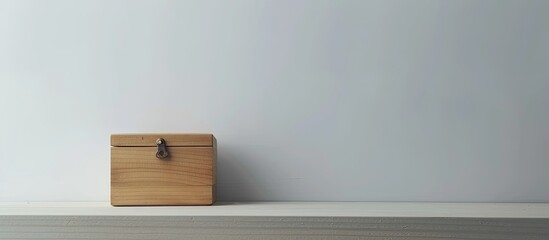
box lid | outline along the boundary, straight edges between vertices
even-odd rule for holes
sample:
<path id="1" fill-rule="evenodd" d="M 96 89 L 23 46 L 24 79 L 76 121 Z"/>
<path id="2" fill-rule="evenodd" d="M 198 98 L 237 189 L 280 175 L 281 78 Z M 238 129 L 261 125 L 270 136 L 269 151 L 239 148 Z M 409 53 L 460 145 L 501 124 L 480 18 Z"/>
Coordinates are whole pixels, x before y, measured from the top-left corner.
<path id="1" fill-rule="evenodd" d="M 166 146 L 171 146 L 206 147 L 213 146 L 214 138 L 212 134 L 162 134 L 111 134 L 111 146 L 118 147 L 153 147 L 157 146 L 156 141 L 160 138 L 164 138 Z"/>

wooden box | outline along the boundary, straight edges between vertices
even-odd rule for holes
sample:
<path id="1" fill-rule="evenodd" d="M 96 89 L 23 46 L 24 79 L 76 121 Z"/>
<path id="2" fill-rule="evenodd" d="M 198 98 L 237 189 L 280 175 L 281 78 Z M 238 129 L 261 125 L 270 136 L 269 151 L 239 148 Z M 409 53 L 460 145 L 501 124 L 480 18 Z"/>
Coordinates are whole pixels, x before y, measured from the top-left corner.
<path id="1" fill-rule="evenodd" d="M 147 205 L 212 205 L 215 201 L 216 173 L 216 138 L 211 134 L 112 134 L 111 139 L 111 205 L 116 206 Z"/>

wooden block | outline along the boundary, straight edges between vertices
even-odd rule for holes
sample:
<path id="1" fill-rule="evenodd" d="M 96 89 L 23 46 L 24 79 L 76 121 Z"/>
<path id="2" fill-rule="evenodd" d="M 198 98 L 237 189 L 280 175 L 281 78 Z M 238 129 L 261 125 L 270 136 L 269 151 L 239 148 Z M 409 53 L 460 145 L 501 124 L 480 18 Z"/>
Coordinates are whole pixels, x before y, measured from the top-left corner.
<path id="1" fill-rule="evenodd" d="M 111 140 L 116 146 L 111 147 L 111 204 L 115 206 L 146 205 L 210 205 L 215 202 L 216 140 L 211 134 L 194 134 L 190 135 L 182 134 L 178 135 L 172 134 L 152 134 L 140 135 L 134 134 L 132 135 L 112 135 Z M 157 158 L 156 153 L 159 148 L 153 147 L 159 137 L 166 140 L 169 156 L 161 159 Z M 206 144 L 210 140 L 210 146 L 195 147 L 195 145 Z"/>

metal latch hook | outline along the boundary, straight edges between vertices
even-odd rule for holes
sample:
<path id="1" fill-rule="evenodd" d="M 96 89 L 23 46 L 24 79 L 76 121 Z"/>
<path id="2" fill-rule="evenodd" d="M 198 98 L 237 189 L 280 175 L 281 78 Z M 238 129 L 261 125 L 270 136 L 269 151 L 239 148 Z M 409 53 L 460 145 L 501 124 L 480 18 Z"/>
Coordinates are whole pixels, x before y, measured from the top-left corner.
<path id="1" fill-rule="evenodd" d="M 156 140 L 157 149 L 156 156 L 158 159 L 162 159 L 168 157 L 169 155 L 168 150 L 167 152 L 166 141 L 162 138 L 160 138 Z"/>

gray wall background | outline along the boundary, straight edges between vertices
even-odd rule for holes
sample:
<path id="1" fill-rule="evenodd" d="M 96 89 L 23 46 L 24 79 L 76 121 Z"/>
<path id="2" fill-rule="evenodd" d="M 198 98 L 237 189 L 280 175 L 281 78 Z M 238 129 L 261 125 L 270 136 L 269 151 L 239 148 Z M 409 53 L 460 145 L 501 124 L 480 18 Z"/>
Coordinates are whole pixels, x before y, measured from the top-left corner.
<path id="1" fill-rule="evenodd" d="M 130 132 L 213 132 L 219 140 L 219 196 L 222 200 L 414 201 L 549 201 L 549 1 L 251 1 L 0 1 L 0 201 L 107 201 L 109 197 L 109 134 Z"/>

